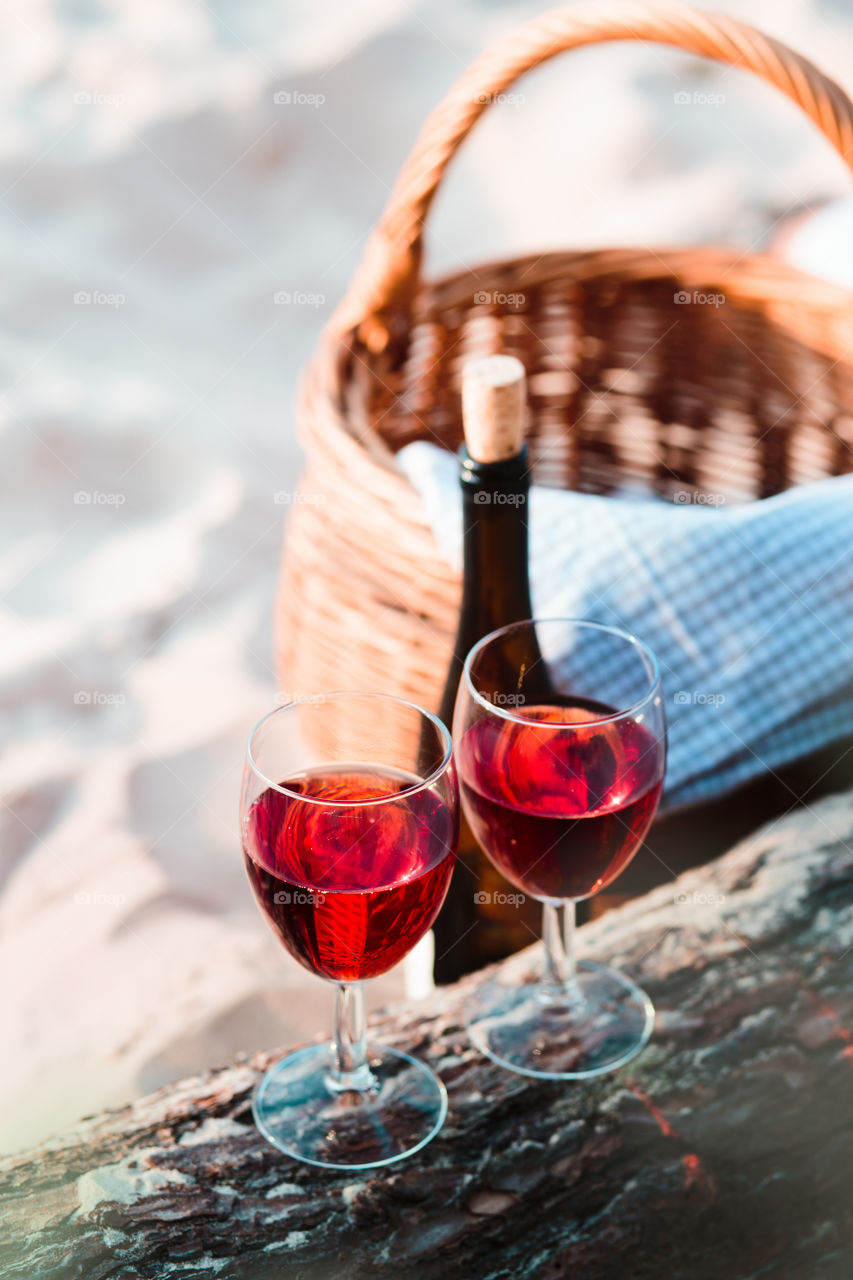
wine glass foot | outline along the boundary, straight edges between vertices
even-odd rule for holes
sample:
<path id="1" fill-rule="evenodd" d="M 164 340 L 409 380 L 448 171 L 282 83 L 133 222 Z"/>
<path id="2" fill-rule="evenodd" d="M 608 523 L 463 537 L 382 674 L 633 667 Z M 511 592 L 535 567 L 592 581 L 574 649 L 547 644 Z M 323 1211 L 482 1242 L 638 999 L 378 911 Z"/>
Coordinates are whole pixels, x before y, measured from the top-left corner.
<path id="1" fill-rule="evenodd" d="M 256 1125 L 265 1138 L 286 1154 L 298 1160 L 328 1168 L 359 1169 L 379 1167 L 406 1158 L 424 1147 L 440 1130 L 447 1112 L 446 1087 L 427 1066 L 405 1053 L 388 1047 L 368 1047 L 368 1061 L 375 1084 L 366 1092 L 335 1092 L 328 1084 L 333 1049 L 330 1043 L 302 1049 L 282 1059 L 265 1074 L 254 1093 L 252 1106 Z"/>
<path id="2" fill-rule="evenodd" d="M 505 986 L 493 978 L 484 982 L 476 991 L 469 1006 L 466 1021 L 471 1040 L 481 1052 L 509 1070 L 535 1077 L 554 1079 L 584 1079 L 609 1072 L 629 1062 L 649 1041 L 654 1021 L 654 1008 L 648 996 L 631 980 L 616 970 L 588 962 L 577 962 L 578 999 L 571 1003 L 545 1003 L 538 982 L 529 982 L 519 986 Z"/>

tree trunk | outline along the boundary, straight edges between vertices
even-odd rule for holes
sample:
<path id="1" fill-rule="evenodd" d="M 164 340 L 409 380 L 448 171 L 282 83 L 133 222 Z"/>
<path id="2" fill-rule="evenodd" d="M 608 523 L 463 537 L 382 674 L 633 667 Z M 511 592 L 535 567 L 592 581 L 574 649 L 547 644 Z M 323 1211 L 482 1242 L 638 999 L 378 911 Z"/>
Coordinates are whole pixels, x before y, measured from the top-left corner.
<path id="1" fill-rule="evenodd" d="M 642 982 L 659 1010 L 651 1046 L 626 1069 L 583 1085 L 540 1083 L 502 1070 L 470 1049 L 462 1024 L 464 1001 L 476 977 L 373 1019 L 372 1036 L 419 1054 L 436 1068 L 448 1086 L 451 1112 L 439 1138 L 413 1159 L 371 1175 L 325 1172 L 290 1161 L 264 1142 L 252 1125 L 249 1094 L 270 1058 L 256 1055 L 161 1090 L 123 1109 L 85 1121 L 67 1136 L 0 1164 L 3 1276 L 32 1280 L 194 1280 L 205 1277 L 287 1280 L 457 1280 L 745 1280 L 759 1277 L 848 1278 L 852 1274 L 853 1070 L 853 794 L 787 816 L 721 858 L 581 929 L 579 952 L 620 965 Z M 504 963 L 505 974 L 517 979 L 536 961 L 532 949 Z"/>

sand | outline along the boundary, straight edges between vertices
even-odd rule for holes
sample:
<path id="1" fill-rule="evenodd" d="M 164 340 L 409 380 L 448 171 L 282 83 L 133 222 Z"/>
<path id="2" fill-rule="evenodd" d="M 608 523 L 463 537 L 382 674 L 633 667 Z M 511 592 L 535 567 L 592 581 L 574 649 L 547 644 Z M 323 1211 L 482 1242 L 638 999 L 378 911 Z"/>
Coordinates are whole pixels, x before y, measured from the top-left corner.
<path id="1" fill-rule="evenodd" d="M 485 41 L 539 10 L 537 4 L 398 0 L 228 6 L 194 0 L 36 0 L 6 9 L 0 84 L 2 458 L 0 656 L 3 732 L 0 766 L 0 957 L 4 1061 L 0 1147 L 32 1142 L 81 1116 L 245 1049 L 272 1046 L 324 1030 L 332 994 L 285 955 L 267 932 L 244 884 L 235 815 L 245 738 L 252 723 L 286 692 L 273 667 L 270 617 L 282 531 L 298 492 L 299 454 L 291 405 L 299 369 L 344 287 L 423 115 Z M 746 248 L 764 243 L 789 212 L 847 190 L 842 165 L 778 96 L 739 73 L 705 68 L 676 53 L 628 46 L 588 52 L 541 71 L 487 118 L 438 201 L 428 235 L 430 271 L 535 247 L 734 240 Z M 766 2 L 727 5 L 807 52 L 850 86 L 851 17 L 840 5 Z M 374 1004 L 403 992 L 399 971 L 373 985 Z"/>

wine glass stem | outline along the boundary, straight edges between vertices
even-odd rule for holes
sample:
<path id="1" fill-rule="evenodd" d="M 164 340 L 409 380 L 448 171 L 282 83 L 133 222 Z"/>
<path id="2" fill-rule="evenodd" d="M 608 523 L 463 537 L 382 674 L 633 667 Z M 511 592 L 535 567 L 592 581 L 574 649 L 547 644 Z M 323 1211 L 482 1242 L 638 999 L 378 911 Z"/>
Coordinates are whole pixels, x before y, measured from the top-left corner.
<path id="1" fill-rule="evenodd" d="M 352 1091 L 365 1092 L 375 1082 L 367 1061 L 365 1001 L 363 983 L 339 983 L 336 990 L 334 1025 L 333 1065 L 327 1076 L 328 1086 L 336 1092 Z"/>
<path id="2" fill-rule="evenodd" d="M 582 998 L 577 981 L 574 944 L 575 930 L 575 902 L 570 900 L 561 905 L 564 914 L 562 930 L 560 919 L 561 907 L 550 903 L 543 903 L 543 935 L 544 961 L 540 987 L 540 997 L 547 1003 L 559 1003 L 582 1004 Z"/>

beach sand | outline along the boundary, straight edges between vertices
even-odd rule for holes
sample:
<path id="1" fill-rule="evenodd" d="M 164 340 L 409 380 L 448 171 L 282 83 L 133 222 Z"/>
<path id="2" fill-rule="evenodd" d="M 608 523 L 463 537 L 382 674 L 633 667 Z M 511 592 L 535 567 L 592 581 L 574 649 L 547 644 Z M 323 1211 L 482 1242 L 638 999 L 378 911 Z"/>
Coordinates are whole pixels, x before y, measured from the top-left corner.
<path id="1" fill-rule="evenodd" d="M 476 52 L 541 6 L 445 0 L 233 6 L 190 0 L 37 1 L 5 10 L 0 95 L 2 456 L 0 658 L 3 730 L 0 766 L 0 959 L 4 1062 L 0 1147 L 34 1142 L 80 1116 L 247 1049 L 275 1047 L 328 1029 L 332 991 L 289 959 L 266 930 L 243 879 L 236 806 L 246 738 L 253 721 L 289 692 L 274 668 L 271 617 L 282 531 L 299 493 L 300 458 L 291 406 L 299 370 L 345 285 L 422 118 Z M 543 69 L 486 118 L 437 201 L 429 229 L 429 271 L 543 247 L 721 241 L 760 247 L 789 212 L 846 191 L 848 178 L 829 148 L 780 96 L 747 78 L 656 47 L 623 46 L 585 52 Z M 800 48 L 851 87 L 851 15 L 836 4 L 728 3 L 727 7 Z M 370 986 L 374 1006 L 403 992 L 398 971 Z M 724 99 L 676 102 L 677 92 Z"/>

